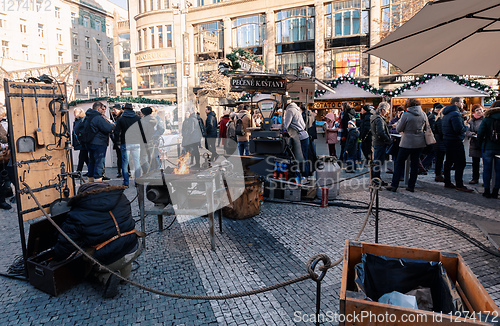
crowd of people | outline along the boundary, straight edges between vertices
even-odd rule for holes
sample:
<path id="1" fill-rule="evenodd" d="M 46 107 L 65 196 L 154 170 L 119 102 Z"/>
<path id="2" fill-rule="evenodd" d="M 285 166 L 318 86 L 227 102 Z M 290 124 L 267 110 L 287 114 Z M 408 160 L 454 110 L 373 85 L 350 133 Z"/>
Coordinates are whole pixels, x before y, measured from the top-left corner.
<path id="1" fill-rule="evenodd" d="M 463 140 L 469 139 L 469 155 L 472 159 L 472 178 L 468 184 L 479 184 L 481 157 L 483 162 L 483 172 L 484 196 L 488 198 L 497 198 L 500 185 L 500 101 L 495 101 L 487 111 L 479 104 L 472 105 L 470 118 L 464 108 L 464 98 L 454 97 L 446 107 L 440 103 L 435 103 L 431 111 L 424 113 L 419 99 L 408 99 L 403 107 L 395 107 L 393 119 L 387 124 L 390 103 L 381 102 L 376 109 L 368 105 L 362 106 L 360 117 L 349 103 L 343 102 L 340 114 L 328 113 L 325 118 L 325 140 L 328 145 L 330 155 L 337 157 L 346 164 L 346 172 L 356 172 L 356 162 L 360 160 L 361 152 L 371 165 L 372 177 L 380 179 L 380 172 L 388 156 L 392 156 L 394 163 L 394 170 L 389 170 L 393 175 L 390 184 L 380 180 L 381 184 L 391 191 L 396 192 L 403 175 L 406 161 L 410 159 L 410 172 L 406 191 L 414 192 L 418 174 L 426 174 L 430 166 L 435 162 L 435 182 L 444 182 L 444 187 L 464 192 L 473 192 L 464 183 L 463 177 L 466 166 L 466 152 Z M 335 145 L 340 142 L 340 153 L 336 152 Z M 492 170 L 495 169 L 496 177 L 492 184 Z M 454 169 L 453 181 L 451 176 Z"/>

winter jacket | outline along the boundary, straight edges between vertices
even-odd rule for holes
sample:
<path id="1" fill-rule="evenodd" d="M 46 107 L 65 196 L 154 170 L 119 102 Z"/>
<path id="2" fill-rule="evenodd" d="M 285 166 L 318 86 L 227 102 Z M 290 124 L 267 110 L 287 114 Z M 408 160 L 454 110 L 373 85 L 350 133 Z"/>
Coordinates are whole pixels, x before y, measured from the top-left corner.
<path id="1" fill-rule="evenodd" d="M 373 146 L 378 146 L 389 145 L 393 142 L 390 137 L 388 126 L 385 120 L 379 113 L 375 113 L 370 116 L 370 128 L 372 136 L 372 142 Z"/>
<path id="2" fill-rule="evenodd" d="M 245 132 L 245 135 L 241 136 L 237 134 L 237 141 L 240 142 L 245 141 L 249 141 L 251 131 L 247 130 L 251 125 L 251 117 L 247 110 L 243 110 L 239 112 L 238 112 L 236 116 L 233 119 L 236 129 L 236 123 L 238 119 L 242 119 L 242 128 Z"/>
<path id="3" fill-rule="evenodd" d="M 434 125 L 437 119 L 437 113 L 433 110 L 431 111 L 429 111 L 429 113 L 427 115 L 430 127 L 432 131 L 434 129 Z"/>
<path id="4" fill-rule="evenodd" d="M 227 125 L 230 119 L 229 120 L 229 115 L 225 115 L 221 118 L 219 126 L 219 138 L 226 138 L 227 134 Z"/>
<path id="5" fill-rule="evenodd" d="M 406 112 L 402 115 L 397 125 L 396 129 L 398 133 L 402 133 L 401 141 L 399 147 L 412 149 L 413 148 L 425 148 L 426 146 L 424 131 L 424 126 L 428 124 L 427 116 L 422 110 L 420 106 L 414 106 L 408 108 Z"/>
<path id="6" fill-rule="evenodd" d="M 334 144 L 338 143 L 338 128 L 336 128 L 336 123 L 334 114 L 330 112 L 326 116 L 328 119 L 323 127 L 325 131 L 325 139 L 327 144 Z"/>
<path id="7" fill-rule="evenodd" d="M 156 132 L 157 124 L 157 119 L 150 115 L 146 115 L 148 116 L 143 116 L 140 120 L 141 123 L 143 127 L 144 134 L 148 145 L 153 145 L 154 141 L 154 136 Z M 140 130 L 139 128 L 139 132 L 140 134 Z"/>
<path id="8" fill-rule="evenodd" d="M 306 130 L 308 133 L 311 139 L 317 139 L 317 135 L 316 124 L 315 115 L 311 110 L 307 109 L 303 111 L 302 112 L 302 116 L 306 126 Z"/>
<path id="9" fill-rule="evenodd" d="M 201 118 L 199 113 L 196 113 L 196 117 L 197 117 L 200 129 L 201 132 L 203 137 L 205 137 L 207 136 L 206 131 L 205 125 L 202 118 Z"/>
<path id="10" fill-rule="evenodd" d="M 109 186 L 109 187 L 92 190 L 78 195 L 72 198 L 68 204 L 72 206 L 62 227 L 63 231 L 77 244 L 84 249 L 99 245 L 117 235 L 117 230 L 110 211 L 115 218 L 121 234 L 135 229 L 135 222 L 132 216 L 130 202 L 123 193 L 126 186 Z M 135 248 L 138 242 L 136 233 L 122 236 L 110 242 L 100 249 L 95 251 L 93 257 L 103 264 L 108 265 L 118 260 Z M 57 260 L 63 260 L 76 250 L 70 242 L 59 233 L 54 250 L 54 258 Z"/>
<path id="11" fill-rule="evenodd" d="M 491 108 L 485 111 L 484 115 L 484 119 L 479 127 L 478 133 L 478 140 L 480 141 L 482 150 L 489 150 L 500 151 L 500 143 L 496 143 L 490 140 L 490 136 L 492 131 L 493 121 L 496 120 L 500 120 L 500 107 L 494 107 L 496 108 Z"/>
<path id="12" fill-rule="evenodd" d="M 432 130 L 434 134 L 436 141 L 436 145 L 435 143 L 434 150 L 437 152 L 446 152 L 446 149 L 443 138 L 442 125 L 442 118 L 437 118 L 434 124 L 434 128 Z"/>
<path id="13" fill-rule="evenodd" d="M 184 120 L 182 127 L 182 146 L 184 147 L 195 144 L 199 144 L 202 138 L 202 134 L 196 113 L 192 113 L 189 118 Z"/>
<path id="14" fill-rule="evenodd" d="M 76 118 L 73 125 L 72 140 L 72 144 L 74 149 L 77 150 L 81 150 L 83 149 L 83 145 L 80 142 L 77 136 L 76 132 L 81 128 L 83 128 L 84 118 Z"/>
<path id="15" fill-rule="evenodd" d="M 366 113 L 361 115 L 361 120 L 359 128 L 360 138 L 363 142 L 366 141 L 370 142 L 372 141 L 371 124 L 371 118 L 373 114 L 373 110 L 370 110 Z"/>
<path id="16" fill-rule="evenodd" d="M 349 127 L 347 136 L 345 149 L 351 157 L 356 157 L 357 153 L 359 134 L 358 130 L 355 128 L 350 128 Z"/>
<path id="17" fill-rule="evenodd" d="M 90 123 L 90 127 L 92 132 L 95 136 L 93 138 L 90 142 L 90 144 L 102 146 L 108 146 L 111 132 L 113 132 L 115 125 L 114 123 L 110 122 L 97 111 L 93 109 L 88 109 L 86 112 L 86 119 L 91 119 Z"/>
<path id="18" fill-rule="evenodd" d="M 467 129 L 462 116 L 457 106 L 455 105 L 450 105 L 443 109 L 442 127 L 443 133 L 443 140 L 458 140 L 463 141 L 465 138 L 465 133 Z"/>
<path id="19" fill-rule="evenodd" d="M 480 143 L 477 138 L 477 132 L 482 121 L 483 121 L 484 117 L 485 116 L 481 116 L 478 120 L 472 115 L 471 119 L 469 121 L 468 126 L 469 124 L 469 128 L 466 133 L 466 134 L 469 138 L 469 157 L 474 157 L 481 158 L 482 156 L 481 148 Z"/>
<path id="20" fill-rule="evenodd" d="M 116 145 L 125 145 L 126 143 L 125 136 L 127 131 L 131 125 L 140 120 L 140 117 L 132 110 L 126 109 L 123 113 L 120 118 L 116 122 L 114 133 L 114 137 Z M 139 144 L 140 142 L 135 141 L 134 144 Z"/>
<path id="21" fill-rule="evenodd" d="M 353 119 L 356 113 L 354 109 L 355 108 L 350 108 L 350 109 L 342 111 L 341 115 L 340 124 L 341 132 L 341 136 L 342 138 L 346 137 L 348 130 L 348 122 Z"/>
<path id="22" fill-rule="evenodd" d="M 216 138 L 217 136 L 217 119 L 215 113 L 216 112 L 211 111 L 207 114 L 206 123 L 205 121 L 206 137 L 209 138 Z"/>
<path id="23" fill-rule="evenodd" d="M 306 138 L 307 131 L 306 133 L 306 126 L 302 116 L 300 108 L 294 103 L 292 101 L 286 108 L 283 120 L 283 127 L 289 134 L 292 137 L 299 135 L 299 139 L 302 140 Z M 301 135 L 298 134 L 301 133 Z"/>

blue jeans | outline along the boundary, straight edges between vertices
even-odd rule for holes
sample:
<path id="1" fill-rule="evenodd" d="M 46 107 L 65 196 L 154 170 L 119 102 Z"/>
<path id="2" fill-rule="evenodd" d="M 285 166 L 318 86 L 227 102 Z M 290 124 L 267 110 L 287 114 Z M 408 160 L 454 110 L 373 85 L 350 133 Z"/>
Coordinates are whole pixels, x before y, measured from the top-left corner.
<path id="1" fill-rule="evenodd" d="M 500 155 L 500 151 L 496 150 L 486 150 L 482 152 L 483 162 L 483 176 L 484 188 L 491 189 L 491 182 L 493 167 L 494 165 L 495 173 L 494 188 L 500 188 L 500 159 L 495 157 L 495 155 Z"/>
<path id="2" fill-rule="evenodd" d="M 383 166 L 385 162 L 386 152 L 387 146 L 385 145 L 377 145 L 372 148 L 374 148 L 373 161 L 374 164 L 372 173 L 372 177 L 375 178 L 380 178 L 382 166 Z"/>
<path id="3" fill-rule="evenodd" d="M 88 173 L 88 177 L 98 178 L 102 178 L 105 161 L 105 158 L 107 149 L 107 145 L 99 145 L 89 144 L 88 147 L 89 156 Z"/>
<path id="4" fill-rule="evenodd" d="M 134 171 L 134 177 L 136 178 L 140 177 L 141 173 L 140 156 L 140 144 L 132 144 L 126 145 L 126 144 L 121 146 L 122 164 L 123 185 L 128 186 L 129 184 L 129 170 L 128 168 L 131 156 L 132 156 L 132 160 Z"/>
<path id="5" fill-rule="evenodd" d="M 245 156 L 251 155 L 249 153 L 249 141 L 238 141 L 238 147 L 240 156 L 246 155 Z"/>
<path id="6" fill-rule="evenodd" d="M 407 158 L 410 157 L 411 162 L 410 165 L 410 177 L 408 183 L 408 188 L 414 189 L 418 175 L 419 164 L 420 160 L 420 154 L 423 148 L 412 148 L 412 149 L 400 147 L 397 158 L 395 163 L 391 187 L 398 188 L 400 180 L 403 174 Z"/>

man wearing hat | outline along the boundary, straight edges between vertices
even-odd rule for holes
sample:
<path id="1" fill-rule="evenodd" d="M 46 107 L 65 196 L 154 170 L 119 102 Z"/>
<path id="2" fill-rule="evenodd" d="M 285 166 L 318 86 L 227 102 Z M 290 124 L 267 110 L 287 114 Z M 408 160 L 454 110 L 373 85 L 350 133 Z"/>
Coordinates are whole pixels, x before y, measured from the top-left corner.
<path id="1" fill-rule="evenodd" d="M 129 174 L 128 170 L 129 164 L 129 160 L 132 159 L 135 176 L 136 177 L 140 176 L 140 134 L 131 137 L 131 133 L 127 139 L 126 136 L 127 130 L 141 118 L 134 112 L 131 102 L 124 105 L 124 111 L 121 116 L 116 122 L 116 126 L 114 132 L 114 140 L 119 141 L 122 157 L 122 165 L 123 185 L 128 186 L 129 184 Z"/>
<path id="2" fill-rule="evenodd" d="M 68 204 L 71 208 L 62 227 L 64 233 L 78 245 L 89 253 L 99 262 L 126 279 L 132 271 L 132 262 L 141 254 L 141 244 L 137 237 L 145 235 L 135 229 L 135 222 L 132 216 L 130 202 L 124 194 L 125 186 L 111 186 L 103 181 L 95 183 L 86 183 L 79 188 L 77 195 L 69 200 Z M 92 268 L 92 274 L 100 282 L 105 285 L 103 297 L 111 298 L 118 294 L 118 286 L 120 279 L 95 264 Z M 63 235 L 59 234 L 54 250 L 54 258 L 58 261 L 65 259 L 77 250 Z"/>
<path id="3" fill-rule="evenodd" d="M 118 169 L 117 178 L 121 178 L 122 176 L 122 158 L 120 146 L 120 141 L 114 139 L 114 135 L 113 133 L 111 139 L 113 143 L 113 149 L 115 150 L 117 157 L 117 167 Z M 112 107 L 111 112 L 111 118 L 116 124 L 116 122 L 120 117 L 123 112 L 123 110 L 120 104 L 116 104 Z"/>

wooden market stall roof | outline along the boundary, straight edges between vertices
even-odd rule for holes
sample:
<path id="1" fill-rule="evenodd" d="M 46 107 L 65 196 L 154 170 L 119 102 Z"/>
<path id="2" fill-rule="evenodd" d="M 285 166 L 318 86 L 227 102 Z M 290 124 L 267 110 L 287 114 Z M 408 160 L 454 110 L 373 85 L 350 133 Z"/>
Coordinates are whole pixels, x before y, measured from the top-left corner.
<path id="1" fill-rule="evenodd" d="M 345 76 L 344 77 L 340 77 L 331 81 L 325 82 L 325 84 L 329 86 L 336 91 L 334 93 L 329 91 L 323 90 L 317 90 L 315 96 L 315 100 L 339 99 L 343 99 L 350 98 L 348 99 L 367 98 L 380 98 L 385 96 L 384 90 L 374 87 L 367 82 L 358 79 L 353 77 Z"/>

